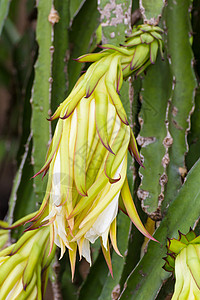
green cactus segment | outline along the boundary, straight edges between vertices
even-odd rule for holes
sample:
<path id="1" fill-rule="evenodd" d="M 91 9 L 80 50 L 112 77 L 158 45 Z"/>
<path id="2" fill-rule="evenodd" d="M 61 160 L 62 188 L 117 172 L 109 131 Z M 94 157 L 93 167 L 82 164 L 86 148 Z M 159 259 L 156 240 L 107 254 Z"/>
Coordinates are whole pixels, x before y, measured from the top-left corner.
<path id="1" fill-rule="evenodd" d="M 173 78 L 173 91 L 169 113 L 169 131 L 173 139 L 172 147 L 169 150 L 169 155 L 170 161 L 167 172 L 168 177 L 168 181 L 165 199 L 163 203 L 163 209 L 165 209 L 169 202 L 173 200 L 181 186 L 182 177 L 180 176 L 184 173 L 185 167 L 185 155 L 187 150 L 186 137 L 189 126 L 188 122 L 194 102 L 194 91 L 196 84 L 192 63 L 193 55 L 189 39 L 190 23 L 188 12 L 190 4 L 190 0 L 184 1 L 184 2 L 180 0 L 176 1 L 169 0 L 166 12 L 166 23 L 168 30 L 167 50 L 170 63 L 170 67 Z"/>
<path id="2" fill-rule="evenodd" d="M 36 203 L 34 195 L 33 187 L 33 183 L 30 179 L 33 175 L 33 167 L 31 164 L 31 158 L 32 144 L 31 140 L 32 136 L 30 135 L 26 143 L 25 150 L 24 155 L 23 153 L 22 159 L 15 177 L 13 186 L 11 194 L 9 201 L 9 207 L 7 220 L 10 225 L 14 222 L 18 220 L 28 214 L 36 210 Z M 15 230 L 13 234 L 14 238 L 18 238 L 20 234 L 23 230 L 23 228 Z M 27 203 L 27 198 L 29 200 Z"/>
<path id="3" fill-rule="evenodd" d="M 158 23 L 160 16 L 161 18 L 162 11 L 165 4 L 165 0 L 140 0 L 140 7 L 143 17 L 144 21 L 150 24 L 158 25 L 156 24 Z"/>
<path id="4" fill-rule="evenodd" d="M 8 14 L 11 1 L 12 0 L 1 0 L 0 3 L 0 36 L 4 25 L 4 23 Z"/>
<path id="5" fill-rule="evenodd" d="M 168 102 L 170 97 L 172 81 L 170 76 L 169 67 L 167 60 L 161 61 L 160 56 L 155 65 L 148 69 L 145 77 L 142 83 L 142 90 L 141 94 L 142 98 L 142 105 L 139 117 L 139 121 L 141 126 L 141 130 L 137 139 L 138 142 L 141 147 L 140 155 L 144 157 L 144 163 L 145 169 L 141 168 L 139 170 L 141 177 L 141 184 L 138 192 L 138 196 L 142 203 L 143 208 L 152 218 L 157 219 L 161 218 L 160 214 L 161 204 L 166 183 L 167 183 L 167 177 L 165 173 L 165 165 L 163 161 L 166 151 L 163 142 L 167 135 L 166 124 L 166 113 Z"/>
<path id="6" fill-rule="evenodd" d="M 199 217 L 200 213 L 200 193 L 199 189 L 200 181 L 200 159 L 198 161 L 187 175 L 187 179 L 182 187 L 173 203 L 171 204 L 165 217 L 156 232 L 154 236 L 161 244 L 150 242 L 148 248 L 148 250 L 127 281 L 125 285 L 124 291 L 120 299 L 121 300 L 129 299 L 140 300 L 146 299 L 151 300 L 155 299 L 157 293 L 164 281 L 169 275 L 166 271 L 162 270 L 163 262 L 162 257 L 166 256 L 166 250 L 165 246 L 167 241 L 167 237 L 177 237 L 178 229 L 182 232 L 187 232 L 189 227 L 193 225 Z M 188 209 L 188 207 L 192 207 L 196 209 Z"/>
<path id="7" fill-rule="evenodd" d="M 30 178 L 33 176 L 33 166 L 31 165 L 31 161 L 32 141 L 29 146 L 29 149 L 25 149 L 29 151 L 24 153 L 23 160 L 21 164 L 15 180 L 16 185 L 14 187 L 12 192 L 12 196 L 10 199 L 10 204 L 12 201 L 12 204 L 9 210 L 9 220 L 10 224 L 13 222 L 15 222 L 28 214 L 33 213 L 31 212 L 36 211 L 37 207 L 36 204 L 37 200 L 34 193 L 33 182 L 34 181 Z M 13 232 L 12 233 L 13 237 L 18 238 L 20 234 L 25 229 L 21 228 L 19 228 Z M 44 185 L 43 188 L 45 188 Z M 26 200 L 29 199 L 29 201 Z"/>
<path id="8" fill-rule="evenodd" d="M 67 95 L 67 57 L 67 51 L 69 47 L 68 34 L 68 28 L 70 20 L 69 17 L 69 1 L 60 1 L 58 0 L 54 2 L 55 8 L 58 12 L 60 18 L 59 23 L 55 24 L 54 35 L 54 39 L 53 46 L 54 44 L 53 62 L 52 75 L 53 79 L 51 99 L 51 106 L 52 112 L 54 112 L 62 99 L 65 99 Z"/>
<path id="9" fill-rule="evenodd" d="M 50 100 L 49 91 L 50 84 L 49 82 L 51 75 L 51 54 L 50 54 L 52 26 L 48 20 L 51 9 L 52 2 L 48 1 L 42 0 L 38 2 L 38 19 L 36 32 L 36 36 L 39 47 L 39 52 L 38 59 L 35 66 L 35 77 L 33 89 L 32 100 L 32 120 L 31 125 L 33 136 L 33 153 L 32 153 L 34 165 L 34 173 L 36 173 L 40 170 L 44 163 L 46 155 L 48 140 L 49 142 L 49 122 L 45 119 L 48 117 L 49 107 L 49 98 Z M 34 179 L 35 185 L 35 190 L 36 196 L 42 198 L 44 190 L 42 189 L 41 182 L 41 177 L 37 177 Z"/>
<path id="10" fill-rule="evenodd" d="M 200 89 L 199 87 L 196 91 L 195 100 L 195 109 L 193 115 L 192 113 L 191 122 L 191 130 L 188 136 L 189 151 L 186 157 L 186 160 L 187 168 L 190 169 L 198 159 L 200 156 L 200 151 L 199 153 L 200 145 L 200 121 L 199 123 L 200 117 Z"/>
<path id="11" fill-rule="evenodd" d="M 103 288 L 104 284 L 106 281 L 107 276 L 109 276 L 108 269 L 102 252 L 100 252 L 94 264 L 90 269 L 90 273 L 89 273 L 80 290 L 78 300 L 86 300 L 90 299 L 97 300 Z"/>
<path id="12" fill-rule="evenodd" d="M 70 12 L 70 19 L 72 20 L 79 12 L 85 1 L 86 3 L 86 0 L 85 0 L 72 0 L 74 1 L 70 1 L 68 4 L 68 5 Z M 65 2 L 64 0 L 63 2 Z"/>
<path id="13" fill-rule="evenodd" d="M 128 0 L 116 0 L 111 3 L 110 0 L 101 0 L 98 6 L 98 10 L 99 10 L 101 16 L 102 34 L 102 38 L 103 44 L 110 43 L 118 46 L 122 41 L 121 37 L 128 33 L 129 30 L 131 10 L 132 1 Z"/>

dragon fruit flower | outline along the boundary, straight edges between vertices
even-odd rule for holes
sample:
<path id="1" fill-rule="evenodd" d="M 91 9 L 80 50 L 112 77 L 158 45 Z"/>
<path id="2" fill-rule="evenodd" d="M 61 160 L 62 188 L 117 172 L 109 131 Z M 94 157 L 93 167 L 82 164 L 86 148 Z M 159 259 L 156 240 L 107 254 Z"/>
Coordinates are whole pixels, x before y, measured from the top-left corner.
<path id="1" fill-rule="evenodd" d="M 179 239 L 169 239 L 167 247 L 167 255 L 164 259 L 166 262 L 163 268 L 169 272 L 175 273 L 176 282 L 175 284 L 174 293 L 172 297 L 173 300 L 183 299 L 184 300 L 191 300 L 200 299 L 200 236 L 196 237 L 196 235 L 194 231 L 191 230 L 185 235 L 179 232 Z"/>
<path id="2" fill-rule="evenodd" d="M 85 73 L 79 79 L 68 97 L 62 102 L 49 120 L 51 121 L 59 118 L 54 135 L 49 148 L 44 166 L 35 176 L 41 173 L 49 173 L 46 193 L 42 204 L 36 216 L 32 219 L 33 223 L 50 226 L 51 236 L 51 249 L 54 243 L 61 248 L 61 258 L 68 248 L 73 277 L 75 266 L 76 251 L 79 249 L 80 257 L 84 257 L 91 265 L 90 244 L 100 238 L 103 252 L 110 270 L 112 272 L 109 248 L 109 236 L 114 249 L 119 254 L 116 238 L 116 220 L 119 206 L 126 213 L 141 232 L 149 238 L 153 239 L 144 227 L 137 213 L 127 181 L 127 160 L 128 150 L 140 165 L 142 165 L 133 133 L 129 125 L 127 116 L 122 104 L 119 94 L 124 78 L 135 72 L 136 76 L 143 71 L 150 63 L 154 63 L 157 55 L 158 47 L 162 48 L 161 28 L 145 25 L 134 29 L 132 35 L 128 37 L 126 43 L 119 47 L 104 45 L 101 52 L 82 56 L 76 59 L 80 62 L 93 62 Z"/>
<path id="3" fill-rule="evenodd" d="M 0 251 L 0 299 L 4 299 L 8 300 L 15 299 L 42 299 L 45 292 L 48 275 L 49 266 L 55 254 L 55 246 L 52 250 L 49 256 L 49 251 L 50 233 L 48 227 L 42 227 L 33 231 L 25 232 L 16 243 Z"/>

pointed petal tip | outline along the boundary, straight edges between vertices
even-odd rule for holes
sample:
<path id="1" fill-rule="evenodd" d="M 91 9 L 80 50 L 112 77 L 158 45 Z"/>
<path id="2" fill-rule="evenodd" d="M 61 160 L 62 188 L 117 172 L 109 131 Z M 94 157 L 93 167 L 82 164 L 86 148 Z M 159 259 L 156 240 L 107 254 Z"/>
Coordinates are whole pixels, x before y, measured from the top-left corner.
<path id="1" fill-rule="evenodd" d="M 112 267 L 110 268 L 112 269 L 109 268 L 110 273 L 112 278 L 114 279 Z"/>
<path id="2" fill-rule="evenodd" d="M 105 142 L 103 140 L 103 138 L 102 138 L 97 126 L 96 125 L 97 132 L 100 140 L 102 144 L 111 154 L 116 155 L 111 148 L 107 140 L 107 138 Z"/>
<path id="3" fill-rule="evenodd" d="M 109 180 L 110 184 L 113 184 L 117 182 L 121 179 L 121 175 L 120 173 L 118 178 L 116 178 L 116 179 L 109 176 L 106 171 L 106 164 L 105 162 L 104 168 L 104 172 L 106 176 Z"/>
<path id="4" fill-rule="evenodd" d="M 43 180 L 47 173 L 49 169 L 49 166 L 44 172 L 42 176 L 42 180 Z"/>
<path id="5" fill-rule="evenodd" d="M 126 117 L 125 116 L 123 120 L 120 116 L 121 121 L 126 125 L 129 126 L 129 123 Z"/>
<path id="6" fill-rule="evenodd" d="M 101 142 L 106 149 L 112 154 L 116 156 L 116 155 L 111 148 L 107 142 L 107 145 L 104 144 L 101 138 L 100 137 Z"/>
<path id="7" fill-rule="evenodd" d="M 122 44 L 118 44 L 122 47 L 127 47 L 127 45 Z"/>
<path id="8" fill-rule="evenodd" d="M 41 174 L 43 172 L 39 171 L 37 173 L 30 178 L 30 180 L 33 179 L 37 176 Z"/>
<path id="9" fill-rule="evenodd" d="M 90 97 L 94 91 L 99 81 L 98 81 L 92 89 L 91 91 L 89 86 L 88 89 L 87 91 L 86 89 L 86 96 L 85 97 L 86 99 Z"/>
<path id="10" fill-rule="evenodd" d="M 43 179 L 47 172 L 49 168 L 49 165 L 48 165 L 44 168 L 43 168 L 30 178 L 30 180 L 34 179 L 35 177 L 43 173 L 44 171 L 43 177 L 42 175 L 42 179 Z"/>
<path id="11" fill-rule="evenodd" d="M 49 252 L 47 257 L 49 257 L 51 253 L 53 248 L 53 245 L 54 241 L 50 246 Z"/>
<path id="12" fill-rule="evenodd" d="M 72 284 L 74 280 L 74 276 L 75 274 L 74 273 L 76 272 L 72 272 L 72 277 L 71 275 Z"/>
<path id="13" fill-rule="evenodd" d="M 22 279 L 23 289 L 25 292 L 26 290 L 28 284 L 23 282 L 23 281 Z"/>
<path id="14" fill-rule="evenodd" d="M 125 115 L 121 116 L 123 115 L 119 115 L 121 114 L 117 111 L 117 114 L 120 119 L 122 122 L 123 123 L 128 126 L 129 126 L 129 123 Z"/>
<path id="15" fill-rule="evenodd" d="M 102 45 L 98 45 L 98 47 L 102 49 L 106 49 L 107 48 Z"/>
<path id="16" fill-rule="evenodd" d="M 125 211 L 119 204 L 119 208 L 127 217 L 128 215 L 127 211 Z"/>
<path id="17" fill-rule="evenodd" d="M 102 142 L 102 140 L 101 141 L 105 148 L 111 153 L 111 154 L 116 155 L 113 151 L 110 146 L 109 143 L 107 142 L 107 145 L 104 145 L 104 143 Z M 100 138 L 101 139 L 101 138 Z"/>
<path id="18" fill-rule="evenodd" d="M 153 237 L 154 236 L 149 235 L 149 239 L 156 242 L 160 244 L 160 242 Z"/>
<path id="19" fill-rule="evenodd" d="M 116 90 L 118 95 L 121 96 L 119 88 L 119 85 L 117 85 L 117 89 Z"/>
<path id="20" fill-rule="evenodd" d="M 63 115 L 65 116 L 60 117 L 62 116 L 58 117 L 62 120 L 64 120 L 68 118 L 69 117 L 68 112 L 68 111 Z"/>
<path id="21" fill-rule="evenodd" d="M 121 175 L 119 173 L 119 178 L 115 179 L 110 177 L 106 174 L 106 171 L 105 173 L 106 176 L 109 180 L 110 184 L 113 184 L 117 182 L 121 179 Z"/>
<path id="22" fill-rule="evenodd" d="M 75 109 L 75 108 L 70 112 L 67 111 L 63 117 L 58 117 L 63 120 L 64 120 L 70 117 L 74 111 Z"/>
<path id="23" fill-rule="evenodd" d="M 50 117 L 45 119 L 47 119 L 47 121 L 53 121 L 55 116 L 55 114 L 54 114 Z"/>
<path id="24" fill-rule="evenodd" d="M 142 227 L 137 226 L 133 219 L 131 219 L 133 223 L 142 234 L 147 238 L 151 240 L 160 244 L 161 243 L 152 236 L 151 237 L 151 233 L 150 235 L 149 232 L 144 228 L 146 227 L 140 228 Z"/>
<path id="25" fill-rule="evenodd" d="M 145 171 L 145 168 L 141 161 L 142 160 L 137 160 L 136 158 L 136 160 L 141 167 L 144 168 Z"/>
<path id="26" fill-rule="evenodd" d="M 62 120 L 64 120 L 68 118 L 68 115 L 66 115 L 62 117 L 59 118 Z"/>
<path id="27" fill-rule="evenodd" d="M 81 186 L 80 185 L 80 189 L 76 187 L 78 192 L 80 196 L 84 197 L 88 197 L 88 193 L 87 193 L 86 189 Z"/>
<path id="28" fill-rule="evenodd" d="M 115 251 L 119 256 L 123 258 L 124 257 L 120 252 L 115 250 Z"/>
<path id="29" fill-rule="evenodd" d="M 109 182 L 112 184 L 116 183 L 117 182 L 121 179 L 121 174 L 120 177 L 116 179 L 109 178 Z"/>
<path id="30" fill-rule="evenodd" d="M 50 118 L 46 118 L 47 121 L 52 121 L 53 119 L 51 116 Z"/>
<path id="31" fill-rule="evenodd" d="M 179 236 L 179 240 L 180 240 L 182 235 L 183 235 L 179 229 L 178 232 Z"/>
<path id="32" fill-rule="evenodd" d="M 56 116 L 56 111 L 53 115 L 48 118 L 45 118 L 49 121 L 52 121 L 58 118 L 58 116 Z"/>

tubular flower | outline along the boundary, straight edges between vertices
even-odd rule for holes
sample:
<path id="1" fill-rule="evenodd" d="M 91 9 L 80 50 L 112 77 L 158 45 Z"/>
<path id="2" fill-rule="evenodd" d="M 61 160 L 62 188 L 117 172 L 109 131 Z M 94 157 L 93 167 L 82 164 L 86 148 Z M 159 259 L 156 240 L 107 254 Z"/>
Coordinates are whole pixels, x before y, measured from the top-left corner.
<path id="1" fill-rule="evenodd" d="M 0 252 L 0 299 L 10 300 L 13 299 L 42 299 L 45 291 L 48 275 L 48 268 L 55 253 L 55 248 L 49 255 L 49 228 L 43 226 L 42 228 L 24 233 L 18 241 Z"/>
<path id="2" fill-rule="evenodd" d="M 175 272 L 176 281 L 174 293 L 172 297 L 173 300 L 180 299 L 187 300 L 200 299 L 200 236 L 196 237 L 195 231 L 190 230 L 190 232 L 185 235 L 179 232 L 179 240 L 174 239 L 168 240 L 167 250 L 168 248 L 167 258 L 164 258 L 166 262 L 163 268 L 167 271 L 171 272 Z"/>
<path id="3" fill-rule="evenodd" d="M 155 38 L 158 49 L 153 48 L 148 44 L 148 53 L 140 49 L 141 56 L 140 60 L 133 61 L 136 54 L 138 45 L 123 47 L 105 46 L 106 50 L 96 54 L 89 54 L 77 59 L 81 62 L 87 61 L 94 62 L 80 78 L 70 94 L 49 120 L 59 118 L 54 135 L 49 148 L 45 165 L 35 176 L 44 172 L 44 176 L 49 171 L 47 190 L 41 207 L 37 214 L 31 221 L 51 226 L 51 245 L 55 244 L 61 248 L 61 258 L 68 247 L 73 277 L 74 272 L 76 252 L 78 246 L 80 257 L 84 256 L 91 265 L 90 248 L 90 243 L 94 243 L 96 239 L 100 236 L 103 252 L 112 275 L 112 270 L 110 258 L 108 235 L 116 252 L 120 255 L 116 240 L 116 218 L 118 210 L 120 193 L 122 198 L 122 210 L 126 212 L 140 231 L 149 238 L 153 239 L 145 229 L 140 220 L 133 202 L 126 177 L 128 149 L 138 162 L 142 165 L 133 133 L 129 125 L 126 114 L 120 99 L 119 93 L 124 77 L 136 70 L 143 70 L 144 64 L 151 60 L 151 52 L 158 50 L 159 43 Z M 155 30 L 152 26 L 146 25 L 151 29 L 149 34 Z M 147 45 L 143 38 L 141 45 Z"/>

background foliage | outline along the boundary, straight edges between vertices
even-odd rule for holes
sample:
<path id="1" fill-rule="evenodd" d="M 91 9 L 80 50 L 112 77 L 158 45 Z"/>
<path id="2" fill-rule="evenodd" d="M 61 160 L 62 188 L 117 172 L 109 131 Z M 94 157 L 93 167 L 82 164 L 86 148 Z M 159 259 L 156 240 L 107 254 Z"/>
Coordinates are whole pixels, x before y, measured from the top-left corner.
<path id="1" fill-rule="evenodd" d="M 150 242 L 147 249 L 146 241 L 130 222 L 128 218 L 120 212 L 118 219 L 118 245 L 123 258 L 113 252 L 112 257 L 114 280 L 110 276 L 98 243 L 93 244 L 93 265 L 90 270 L 85 260 L 78 263 L 74 283 L 71 283 L 70 267 L 67 255 L 60 261 L 55 260 L 47 290 L 47 299 L 111 299 L 169 299 L 173 291 L 174 280 L 162 268 L 167 237 L 178 237 L 178 229 L 186 234 L 190 227 L 195 227 L 199 235 L 198 221 L 200 213 L 200 121 L 200 90 L 199 86 L 200 64 L 200 4 L 198 0 L 155 1 L 145 0 L 101 0 L 97 2 L 93 0 L 40 0 L 36 1 L 30 0 L 0 0 L 0 135 L 0 155 L 1 219 L 5 217 L 10 223 L 37 209 L 42 200 L 45 190 L 46 182 L 39 177 L 29 180 L 43 165 L 51 134 L 55 127 L 55 122 L 49 123 L 46 119 L 69 93 L 83 69 L 87 67 L 72 60 L 89 51 L 99 51 L 97 45 L 102 43 L 122 44 L 126 34 L 130 32 L 132 26 L 146 21 L 157 24 L 164 29 L 164 62 L 159 55 L 155 65 L 149 67 L 145 75 L 125 81 L 121 92 L 121 97 L 140 146 L 140 153 L 143 158 L 145 169 L 140 168 L 129 159 L 129 181 L 137 208 L 148 230 L 153 233 L 160 243 Z M 19 238 L 23 227 L 12 233 L 12 238 Z"/>

